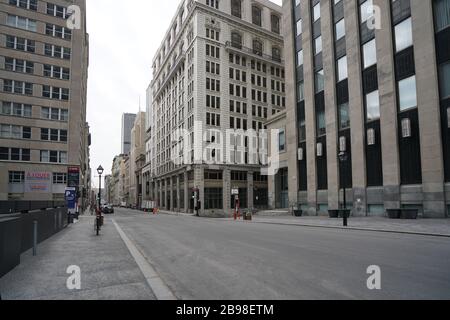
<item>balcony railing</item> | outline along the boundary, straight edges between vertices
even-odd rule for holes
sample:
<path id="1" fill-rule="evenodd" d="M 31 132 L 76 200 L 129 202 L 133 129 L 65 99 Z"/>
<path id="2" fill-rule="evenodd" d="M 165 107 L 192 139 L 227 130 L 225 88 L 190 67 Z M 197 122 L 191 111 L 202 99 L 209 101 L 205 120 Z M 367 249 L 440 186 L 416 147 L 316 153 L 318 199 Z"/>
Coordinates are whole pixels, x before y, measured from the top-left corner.
<path id="1" fill-rule="evenodd" d="M 284 64 L 284 60 L 279 56 L 269 55 L 262 53 L 261 50 L 256 49 L 243 46 L 241 43 L 231 42 L 233 41 L 227 41 L 226 44 L 226 48 L 235 50 L 251 56 L 258 57 L 273 61 L 275 63 L 280 64 Z"/>

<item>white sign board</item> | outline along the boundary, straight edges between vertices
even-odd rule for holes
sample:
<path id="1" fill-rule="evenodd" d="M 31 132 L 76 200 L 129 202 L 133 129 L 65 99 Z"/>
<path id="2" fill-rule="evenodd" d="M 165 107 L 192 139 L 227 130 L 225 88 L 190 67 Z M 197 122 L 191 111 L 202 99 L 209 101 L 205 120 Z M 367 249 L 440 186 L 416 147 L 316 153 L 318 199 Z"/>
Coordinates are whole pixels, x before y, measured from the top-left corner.
<path id="1" fill-rule="evenodd" d="M 26 172 L 25 179 L 25 192 L 28 193 L 51 193 L 52 174 L 48 172 Z"/>
<path id="2" fill-rule="evenodd" d="M 234 195 L 239 195 L 239 189 L 232 189 L 232 190 L 231 194 Z"/>

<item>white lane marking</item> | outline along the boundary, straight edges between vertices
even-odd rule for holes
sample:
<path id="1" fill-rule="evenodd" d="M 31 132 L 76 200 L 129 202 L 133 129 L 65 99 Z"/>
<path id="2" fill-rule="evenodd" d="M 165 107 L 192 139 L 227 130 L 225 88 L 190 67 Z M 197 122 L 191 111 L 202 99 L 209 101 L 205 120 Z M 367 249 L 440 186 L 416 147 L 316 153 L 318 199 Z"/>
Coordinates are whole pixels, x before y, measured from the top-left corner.
<path id="1" fill-rule="evenodd" d="M 113 219 L 112 221 L 118 232 L 128 249 L 138 265 L 146 280 L 148 284 L 152 290 L 158 300 L 178 300 L 172 292 L 158 275 L 155 270 L 148 261 L 142 254 L 136 246 L 128 237 L 117 223 Z"/>

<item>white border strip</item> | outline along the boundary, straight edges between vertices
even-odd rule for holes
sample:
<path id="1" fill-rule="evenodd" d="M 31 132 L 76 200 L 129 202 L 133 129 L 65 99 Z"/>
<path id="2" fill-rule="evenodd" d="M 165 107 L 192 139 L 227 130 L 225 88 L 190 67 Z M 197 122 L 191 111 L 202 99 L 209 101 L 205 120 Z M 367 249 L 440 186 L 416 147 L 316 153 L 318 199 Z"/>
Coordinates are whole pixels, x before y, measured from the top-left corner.
<path id="1" fill-rule="evenodd" d="M 172 292 L 158 275 L 156 271 L 138 249 L 134 243 L 130 240 L 118 224 L 113 220 L 112 221 L 122 239 L 133 257 L 138 265 L 146 280 L 148 284 L 158 300 L 178 300 Z"/>

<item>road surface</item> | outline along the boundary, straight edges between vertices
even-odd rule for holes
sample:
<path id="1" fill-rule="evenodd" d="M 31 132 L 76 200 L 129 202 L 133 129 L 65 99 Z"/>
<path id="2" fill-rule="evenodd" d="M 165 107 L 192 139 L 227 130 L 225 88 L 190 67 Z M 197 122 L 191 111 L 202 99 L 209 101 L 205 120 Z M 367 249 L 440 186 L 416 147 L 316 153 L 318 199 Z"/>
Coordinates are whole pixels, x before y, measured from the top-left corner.
<path id="1" fill-rule="evenodd" d="M 450 238 L 349 230 L 339 230 L 270 224 L 242 223 L 227 220 L 165 215 L 151 215 L 127 209 L 117 209 L 115 215 L 110 216 L 151 264 L 164 282 L 178 299 L 263 299 L 450 299 Z M 367 268 L 374 265 L 381 267 L 381 290 L 369 290 L 367 286 Z"/>

